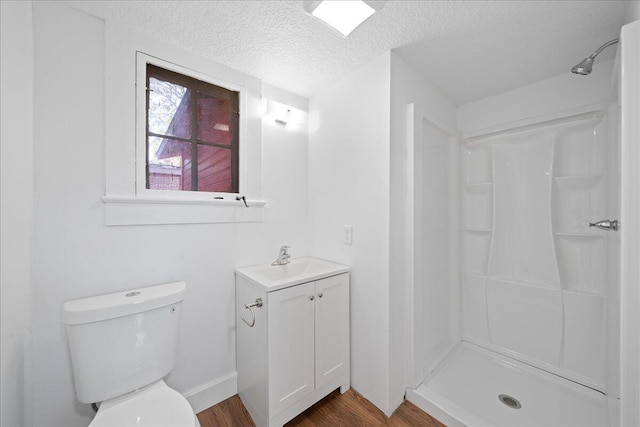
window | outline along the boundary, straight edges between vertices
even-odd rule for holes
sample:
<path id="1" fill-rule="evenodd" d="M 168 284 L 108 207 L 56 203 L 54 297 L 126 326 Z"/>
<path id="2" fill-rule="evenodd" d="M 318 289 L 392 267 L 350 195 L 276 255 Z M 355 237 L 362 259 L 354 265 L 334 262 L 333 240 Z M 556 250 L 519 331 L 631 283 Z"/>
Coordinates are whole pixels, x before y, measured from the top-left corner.
<path id="1" fill-rule="evenodd" d="M 225 193 L 239 193 L 239 92 L 235 91 L 167 69 L 147 62 L 146 67 L 146 190 L 191 191 Z"/>
<path id="2" fill-rule="evenodd" d="M 105 195 L 101 198 L 105 204 L 105 223 L 110 226 L 129 225 L 218 223 L 262 222 L 265 202 L 262 198 L 262 82 L 256 78 L 166 44 L 107 23 L 106 74 L 106 136 Z M 163 88 L 158 87 L 156 91 L 146 90 L 157 85 L 172 90 L 165 111 L 158 110 L 158 115 L 148 130 L 149 108 L 155 102 L 162 106 L 162 101 L 149 96 L 159 94 Z M 223 121 L 224 114 L 207 109 L 205 103 L 214 102 L 224 106 L 229 114 Z M 161 74 L 155 75 L 146 76 L 150 64 Z M 197 177 L 192 178 L 186 164 L 192 165 Z M 181 115 L 188 115 L 189 120 L 179 124 Z M 190 104 L 195 99 L 195 114 Z M 215 151 L 210 162 L 206 156 Z M 205 126 L 213 121 L 213 129 Z M 227 179 L 219 178 L 226 173 Z M 198 98 L 201 106 L 198 112 Z M 187 126 L 188 132 L 180 126 Z"/>

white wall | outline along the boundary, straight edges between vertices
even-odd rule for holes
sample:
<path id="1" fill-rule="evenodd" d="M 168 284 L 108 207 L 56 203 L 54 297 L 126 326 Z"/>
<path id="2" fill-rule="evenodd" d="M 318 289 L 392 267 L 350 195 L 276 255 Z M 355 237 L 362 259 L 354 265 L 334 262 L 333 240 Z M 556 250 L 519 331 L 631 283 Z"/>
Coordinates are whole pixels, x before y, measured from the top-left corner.
<path id="1" fill-rule="evenodd" d="M 629 4 L 628 10 L 625 19 L 625 23 L 629 23 L 638 20 L 640 20 L 640 1 L 636 0 L 632 1 L 630 1 Z"/>
<path id="2" fill-rule="evenodd" d="M 621 154 L 621 224 L 629 224 L 621 228 L 621 285 L 620 289 L 621 303 L 620 344 L 621 364 L 621 425 L 640 425 L 640 367 L 638 363 L 640 356 L 640 267 L 637 262 L 640 257 L 640 225 L 638 221 L 640 214 L 640 147 L 637 143 L 640 139 L 640 124 L 638 120 L 640 113 L 640 21 L 636 21 L 623 27 L 621 34 L 622 43 L 620 91 L 621 95 L 621 124 L 620 128 Z"/>
<path id="3" fill-rule="evenodd" d="M 351 383 L 352 387 L 388 414 L 389 354 L 389 136 L 390 57 L 388 53 L 379 57 L 326 88 L 310 100 L 309 169 L 309 212 L 313 255 L 352 266 L 351 289 Z M 353 245 L 342 244 L 344 224 L 353 225 Z"/>
<path id="4" fill-rule="evenodd" d="M 405 199 L 407 186 L 407 105 L 411 103 L 424 114 L 450 128 L 455 128 L 455 106 L 427 82 L 394 52 L 391 52 L 391 104 L 390 129 L 391 133 L 390 156 L 390 320 L 390 356 L 389 360 L 390 378 L 390 409 L 394 410 L 402 401 L 407 383 L 407 363 L 412 337 L 406 336 L 408 308 L 407 304 L 411 302 L 413 296 L 408 294 L 405 271 L 407 257 L 405 239 L 406 220 L 407 216 Z M 441 319 L 444 324 L 449 324 L 445 319 Z"/>
<path id="5" fill-rule="evenodd" d="M 1 81 L 1 168 L 1 207 L 0 214 L 1 226 L 0 313 L 1 341 L 0 346 L 1 356 L 0 425 L 9 427 L 23 425 L 29 419 L 24 417 L 23 401 L 28 394 L 27 374 L 23 346 L 29 342 L 31 306 L 31 266 L 33 211 L 33 90 L 33 49 L 31 7 L 31 1 L 18 2 L 4 1 L 0 3 Z"/>
<path id="6" fill-rule="evenodd" d="M 316 256 L 352 265 L 351 312 L 351 345 L 352 387 L 389 415 L 402 403 L 406 385 L 406 369 L 408 345 L 406 331 L 405 246 L 406 126 L 406 104 L 414 102 L 433 118 L 453 129 L 455 122 L 455 106 L 430 85 L 393 52 L 388 52 L 348 75 L 310 100 L 309 171 L 309 209 L 312 248 L 311 253 Z M 353 246 L 341 243 L 344 224 L 353 225 Z"/>
<path id="7" fill-rule="evenodd" d="M 103 21 L 56 3 L 38 2 L 34 5 L 35 75 L 34 158 L 35 180 L 35 240 L 33 300 L 33 400 L 28 403 L 35 425 L 63 426 L 86 425 L 92 414 L 91 409 L 75 400 L 66 332 L 61 320 L 61 306 L 66 300 L 177 280 L 187 281 L 187 295 L 184 303 L 178 364 L 168 378 L 168 384 L 188 396 L 196 406 L 206 407 L 235 391 L 235 351 L 233 267 L 271 261 L 281 244 L 292 244 L 294 257 L 308 255 L 307 213 L 307 135 L 263 124 L 262 159 L 263 196 L 268 202 L 262 223 L 106 227 L 103 201 L 105 153 L 105 26 Z"/>
<path id="8" fill-rule="evenodd" d="M 575 108 L 606 102 L 612 87 L 611 77 L 614 61 L 605 61 L 594 64 L 593 72 L 588 76 L 579 76 L 569 72 L 516 89 L 459 106 L 457 112 L 457 129 L 463 133 L 483 132 L 490 129 L 534 118 L 542 118 Z"/>

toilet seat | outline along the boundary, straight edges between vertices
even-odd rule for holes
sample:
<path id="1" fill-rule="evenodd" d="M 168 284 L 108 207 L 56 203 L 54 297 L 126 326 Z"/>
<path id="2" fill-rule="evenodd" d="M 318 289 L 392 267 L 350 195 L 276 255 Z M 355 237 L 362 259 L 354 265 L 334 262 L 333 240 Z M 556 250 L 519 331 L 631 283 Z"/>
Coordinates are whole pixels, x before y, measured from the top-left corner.
<path id="1" fill-rule="evenodd" d="M 89 427 L 120 427 L 131 426 L 176 427 L 199 427 L 199 422 L 186 398 L 165 384 L 162 379 L 137 391 L 102 402 L 99 409 Z"/>

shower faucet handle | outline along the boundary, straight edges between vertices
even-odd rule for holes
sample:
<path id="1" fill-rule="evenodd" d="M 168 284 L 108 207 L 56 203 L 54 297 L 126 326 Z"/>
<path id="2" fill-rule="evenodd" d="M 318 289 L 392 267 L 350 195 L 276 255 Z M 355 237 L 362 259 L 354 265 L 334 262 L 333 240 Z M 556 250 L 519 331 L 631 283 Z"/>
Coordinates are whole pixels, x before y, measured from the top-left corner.
<path id="1" fill-rule="evenodd" d="M 594 227 L 607 231 L 618 231 L 619 227 L 619 223 L 618 220 L 602 220 L 597 222 L 591 223 L 589 223 L 589 227 Z"/>

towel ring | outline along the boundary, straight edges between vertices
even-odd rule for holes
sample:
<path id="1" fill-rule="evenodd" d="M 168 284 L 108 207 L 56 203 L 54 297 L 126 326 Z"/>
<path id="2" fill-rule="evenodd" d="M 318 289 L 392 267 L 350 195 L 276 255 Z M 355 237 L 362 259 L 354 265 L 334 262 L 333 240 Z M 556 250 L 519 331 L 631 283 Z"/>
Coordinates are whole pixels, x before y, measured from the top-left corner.
<path id="1" fill-rule="evenodd" d="M 254 303 L 249 303 L 244 305 L 245 309 L 249 310 L 251 314 L 251 321 L 249 321 L 242 316 L 242 314 L 241 313 L 240 317 L 249 327 L 253 327 L 255 324 L 255 319 L 256 321 L 254 310 L 253 312 L 253 307 L 261 307 L 263 306 L 263 302 L 261 298 L 257 298 Z"/>

